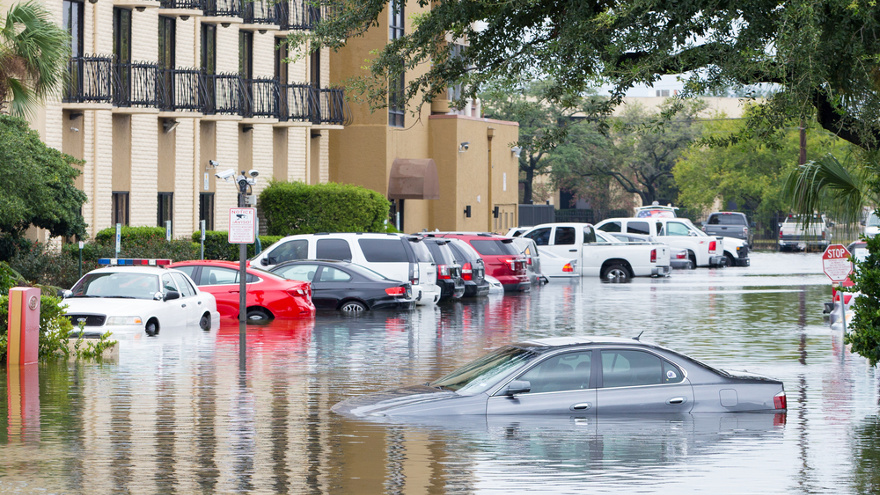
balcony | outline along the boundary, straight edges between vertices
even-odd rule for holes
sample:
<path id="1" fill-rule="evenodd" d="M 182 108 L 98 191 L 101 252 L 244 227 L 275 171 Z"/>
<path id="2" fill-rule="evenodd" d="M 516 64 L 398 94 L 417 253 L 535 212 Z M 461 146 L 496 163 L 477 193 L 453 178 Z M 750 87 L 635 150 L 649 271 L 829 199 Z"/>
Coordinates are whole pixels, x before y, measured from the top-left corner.
<path id="1" fill-rule="evenodd" d="M 310 30 L 316 22 L 320 20 L 327 11 L 327 5 L 313 6 L 314 0 L 280 0 L 275 5 L 277 22 L 281 30 Z"/>
<path id="2" fill-rule="evenodd" d="M 203 0 L 201 5 L 205 16 L 212 17 L 241 17 L 242 11 L 241 0 Z"/>
<path id="3" fill-rule="evenodd" d="M 252 79 L 243 81 L 244 92 L 245 96 L 242 112 L 242 116 L 246 118 L 259 117 L 278 118 L 279 113 L 279 84 L 277 80 L 273 79 Z"/>
<path id="4" fill-rule="evenodd" d="M 281 86 L 281 98 L 279 119 L 288 122 L 308 122 L 314 125 L 347 125 L 351 123 L 350 112 L 344 98 L 344 90 L 336 88 L 317 88 L 307 84 L 290 84 Z"/>
<path id="5" fill-rule="evenodd" d="M 182 112 L 202 112 L 207 98 L 205 88 L 203 84 L 203 72 L 199 69 L 189 68 L 161 69 L 159 83 L 159 106 L 161 111 Z"/>
<path id="6" fill-rule="evenodd" d="M 207 98 L 203 107 L 203 112 L 207 115 L 216 115 L 220 114 L 235 115 L 242 115 L 245 111 L 246 103 L 245 90 L 241 78 L 238 74 L 207 74 L 203 76 L 205 90 Z"/>
<path id="7" fill-rule="evenodd" d="M 68 70 L 70 78 L 63 92 L 62 99 L 63 103 L 84 103 L 111 104 L 113 100 L 113 83 L 114 73 L 113 68 L 114 64 L 112 56 L 87 55 L 78 57 L 71 57 L 69 61 Z"/>
<path id="8" fill-rule="evenodd" d="M 257 25 L 269 27 L 277 27 L 278 21 L 278 13 L 277 4 L 268 0 L 248 0 L 244 6 L 242 16 L 245 25 Z"/>
<path id="9" fill-rule="evenodd" d="M 344 97 L 344 90 L 340 88 L 321 88 L 312 90 L 318 93 L 317 104 L 314 109 L 317 110 L 317 115 L 312 115 L 312 121 L 314 124 L 337 125 L 347 125 L 351 123 L 350 112 Z"/>
<path id="10" fill-rule="evenodd" d="M 114 81 L 113 105 L 117 107 L 149 107 L 160 108 L 159 69 L 158 64 L 146 62 L 116 63 L 113 71 Z"/>
<path id="11" fill-rule="evenodd" d="M 172 9 L 195 10 L 202 10 L 202 0 L 160 0 L 160 7 L 164 9 Z"/>

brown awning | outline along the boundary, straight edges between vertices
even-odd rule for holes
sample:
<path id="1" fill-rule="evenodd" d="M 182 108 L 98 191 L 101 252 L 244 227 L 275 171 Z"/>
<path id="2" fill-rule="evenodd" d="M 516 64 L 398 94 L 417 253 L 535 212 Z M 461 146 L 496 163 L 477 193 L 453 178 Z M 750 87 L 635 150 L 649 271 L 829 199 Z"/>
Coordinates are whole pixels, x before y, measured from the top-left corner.
<path id="1" fill-rule="evenodd" d="M 439 199 L 439 181 L 435 162 L 431 159 L 395 159 L 392 165 L 388 187 L 388 199 Z"/>

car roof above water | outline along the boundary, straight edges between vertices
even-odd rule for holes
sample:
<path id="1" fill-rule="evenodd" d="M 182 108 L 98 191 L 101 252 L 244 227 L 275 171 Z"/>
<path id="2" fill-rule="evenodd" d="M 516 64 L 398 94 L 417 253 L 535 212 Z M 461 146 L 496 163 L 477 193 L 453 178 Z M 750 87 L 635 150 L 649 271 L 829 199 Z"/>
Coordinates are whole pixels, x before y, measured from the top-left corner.
<path id="1" fill-rule="evenodd" d="M 570 337 L 556 337 L 540 339 L 535 339 L 521 342 L 521 344 L 542 346 L 549 347 L 560 347 L 587 344 L 638 344 L 653 346 L 651 343 L 635 340 L 631 338 L 598 336 L 574 336 Z"/>

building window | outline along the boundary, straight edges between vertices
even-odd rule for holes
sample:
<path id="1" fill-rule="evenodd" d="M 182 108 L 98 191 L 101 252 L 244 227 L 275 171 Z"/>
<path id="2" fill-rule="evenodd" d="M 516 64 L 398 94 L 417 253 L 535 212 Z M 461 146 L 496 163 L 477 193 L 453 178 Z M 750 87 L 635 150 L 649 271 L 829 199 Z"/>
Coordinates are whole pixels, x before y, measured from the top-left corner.
<path id="1" fill-rule="evenodd" d="M 83 21 L 83 2 L 75 0 L 63 0 L 63 25 L 71 37 L 70 41 L 71 57 L 79 57 L 83 56 L 83 40 L 84 36 Z"/>
<path id="2" fill-rule="evenodd" d="M 161 227 L 165 227 L 167 221 L 171 221 L 173 226 L 173 192 L 160 192 L 158 195 L 157 225 Z"/>
<path id="3" fill-rule="evenodd" d="M 112 202 L 113 206 L 112 215 L 112 224 L 114 225 L 118 224 L 129 225 L 129 192 L 124 192 L 114 191 L 112 194 Z"/>
<path id="4" fill-rule="evenodd" d="M 405 75 L 403 73 L 389 80 L 389 98 L 388 102 L 389 114 L 389 125 L 393 127 L 404 127 L 405 119 L 404 120 L 405 108 L 404 100 L 405 82 Z M 396 0 L 392 0 L 389 4 L 389 39 L 393 41 L 404 36 L 405 24 L 404 4 Z"/>
<path id="5" fill-rule="evenodd" d="M 253 32 L 249 31 L 239 31 L 239 73 L 243 79 L 248 80 L 253 78 Z"/>
<path id="6" fill-rule="evenodd" d="M 214 193 L 200 193 L 199 198 L 199 219 L 205 221 L 205 226 L 206 230 L 214 230 Z"/>
<path id="7" fill-rule="evenodd" d="M 215 74 L 216 70 L 216 25 L 204 23 L 200 26 L 202 27 L 201 36 L 201 66 L 205 71 L 206 74 Z"/>
<path id="8" fill-rule="evenodd" d="M 113 7 L 113 29 L 114 36 L 113 47 L 113 51 L 117 65 L 116 66 L 117 75 L 122 95 L 131 95 L 131 52 L 132 30 L 132 11 L 128 9 Z"/>
<path id="9" fill-rule="evenodd" d="M 287 85 L 289 80 L 288 77 L 288 63 L 286 62 L 289 56 L 289 51 L 287 43 L 280 43 L 275 51 L 275 79 L 282 85 Z"/>

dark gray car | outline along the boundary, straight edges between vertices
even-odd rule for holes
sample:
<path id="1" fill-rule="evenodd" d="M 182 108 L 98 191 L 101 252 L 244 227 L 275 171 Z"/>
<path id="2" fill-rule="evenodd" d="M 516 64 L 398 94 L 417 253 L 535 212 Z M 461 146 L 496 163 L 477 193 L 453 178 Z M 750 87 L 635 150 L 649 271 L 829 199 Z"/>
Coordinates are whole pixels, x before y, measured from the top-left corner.
<path id="1" fill-rule="evenodd" d="M 740 212 L 715 212 L 710 214 L 706 221 L 702 225 L 702 230 L 707 234 L 711 236 L 733 237 L 744 240 L 751 248 L 753 239 L 753 233 L 749 222 L 745 214 Z"/>
<path id="2" fill-rule="evenodd" d="M 783 383 L 777 380 L 749 373 L 718 370 L 689 357 L 657 345 L 636 340 L 610 337 L 561 337 L 522 342 L 502 347 L 434 382 L 347 399 L 333 406 L 333 412 L 357 417 L 508 414 L 658 414 L 738 412 L 753 411 L 784 412 L 787 406 Z"/>

